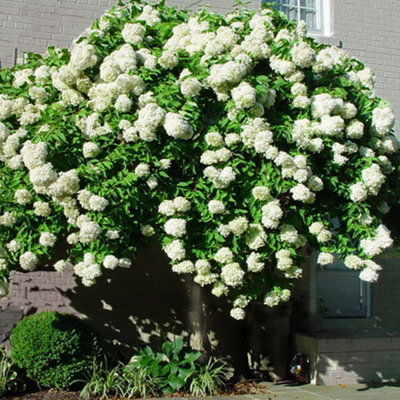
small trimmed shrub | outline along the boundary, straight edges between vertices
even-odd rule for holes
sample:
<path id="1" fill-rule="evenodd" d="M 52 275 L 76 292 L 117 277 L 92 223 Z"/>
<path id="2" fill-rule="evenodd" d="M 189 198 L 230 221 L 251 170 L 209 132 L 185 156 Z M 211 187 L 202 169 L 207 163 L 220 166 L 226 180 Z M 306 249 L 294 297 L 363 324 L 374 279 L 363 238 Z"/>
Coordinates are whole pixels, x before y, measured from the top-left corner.
<path id="1" fill-rule="evenodd" d="M 82 377 L 82 374 L 87 368 L 100 360 L 101 350 L 98 337 L 93 328 L 75 316 L 51 311 L 47 311 L 29 316 L 21 320 L 14 328 L 11 335 L 11 358 L 18 366 L 25 369 L 28 377 L 34 380 L 42 387 L 50 387 L 61 390 L 70 388 L 72 384 Z"/>

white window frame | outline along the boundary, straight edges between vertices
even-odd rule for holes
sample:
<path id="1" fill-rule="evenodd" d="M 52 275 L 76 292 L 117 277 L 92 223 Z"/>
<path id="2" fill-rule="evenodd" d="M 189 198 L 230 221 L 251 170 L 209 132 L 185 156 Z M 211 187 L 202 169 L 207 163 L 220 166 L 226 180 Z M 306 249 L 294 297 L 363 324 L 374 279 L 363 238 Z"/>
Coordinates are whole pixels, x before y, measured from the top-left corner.
<path id="1" fill-rule="evenodd" d="M 324 314 L 320 312 L 320 307 L 318 295 L 318 277 L 325 274 L 332 278 L 332 288 L 338 291 L 338 295 L 340 296 L 340 286 L 335 284 L 335 280 L 340 283 L 340 279 L 353 278 L 358 279 L 359 271 L 354 271 L 346 269 L 340 270 L 320 270 L 317 261 L 318 253 L 315 251 L 310 261 L 310 300 L 309 309 L 311 315 L 317 315 L 325 319 L 353 318 L 366 319 L 371 317 L 371 287 L 370 283 L 359 280 L 360 282 L 360 301 L 361 307 L 360 312 L 344 313 L 333 313 L 328 312 Z"/>
<path id="2" fill-rule="evenodd" d="M 317 36 L 328 37 L 332 36 L 332 27 L 331 19 L 332 15 L 331 8 L 331 0 L 316 0 L 316 12 L 317 24 L 319 25 L 319 29 L 308 29 L 308 33 L 312 36 Z M 300 0 L 297 0 L 297 5 L 291 6 L 297 8 L 297 16 L 296 20 L 299 21 L 301 18 L 301 11 Z M 274 0 L 278 5 L 282 5 L 279 0 Z M 262 3 L 268 2 L 272 0 L 263 0 Z"/>

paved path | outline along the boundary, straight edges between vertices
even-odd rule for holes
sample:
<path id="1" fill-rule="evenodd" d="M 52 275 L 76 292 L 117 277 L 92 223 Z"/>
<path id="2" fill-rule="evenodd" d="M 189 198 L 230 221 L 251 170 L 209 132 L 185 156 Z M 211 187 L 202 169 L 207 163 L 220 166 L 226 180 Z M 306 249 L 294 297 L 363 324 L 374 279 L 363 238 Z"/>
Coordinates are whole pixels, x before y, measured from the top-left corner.
<path id="1" fill-rule="evenodd" d="M 274 385 L 269 382 L 263 384 L 267 387 L 266 393 L 260 394 L 253 394 L 218 397 L 208 397 L 204 400 L 400 400 L 400 384 L 373 385 L 361 384 L 348 385 L 326 386 L 305 385 L 297 386 Z M 173 400 L 201 400 L 198 398 L 189 397 L 187 398 L 173 398 Z M 170 398 L 164 400 L 172 400 Z"/>
<path id="2" fill-rule="evenodd" d="M 249 399 L 250 396 L 253 400 L 277 400 L 356 400 L 360 399 L 371 400 L 400 400 L 400 384 L 374 385 L 361 384 L 347 385 L 323 386 L 308 385 L 294 386 L 287 386 L 273 385 L 266 383 L 268 391 L 273 395 L 266 394 L 245 396 Z"/>

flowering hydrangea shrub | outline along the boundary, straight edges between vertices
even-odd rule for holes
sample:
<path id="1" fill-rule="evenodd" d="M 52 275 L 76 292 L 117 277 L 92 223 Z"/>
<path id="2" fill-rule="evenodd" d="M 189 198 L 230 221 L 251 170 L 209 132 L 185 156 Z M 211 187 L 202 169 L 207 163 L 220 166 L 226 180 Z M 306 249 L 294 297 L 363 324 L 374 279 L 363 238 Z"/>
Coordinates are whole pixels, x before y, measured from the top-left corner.
<path id="1" fill-rule="evenodd" d="M 15 268 L 31 271 L 52 258 L 56 272 L 72 266 L 84 285 L 91 286 L 104 269 L 127 268 L 145 243 L 156 236 L 171 262 L 173 272 L 192 275 L 195 283 L 208 287 L 215 296 L 229 295 L 233 300 L 232 317 L 242 319 L 247 305 L 252 299 L 261 299 L 270 307 L 290 299 L 290 289 L 302 273 L 302 256 L 307 246 L 320 251 L 318 263 L 328 266 L 339 253 L 348 268 L 359 270 L 361 279 L 374 282 L 381 267 L 371 259 L 393 244 L 391 210 L 398 206 L 399 176 L 399 144 L 393 133 L 394 115 L 388 105 L 374 94 L 374 73 L 341 49 L 317 43 L 306 35 L 305 23 L 288 22 L 284 15 L 269 7 L 256 12 L 241 8 L 225 16 L 202 10 L 193 15 L 161 4 L 150 5 L 139 0 L 118 4 L 96 21 L 86 36 L 78 39 L 72 51 L 49 48 L 47 57 L 30 54 L 25 64 L 0 71 L 0 253 L 1 294 L 5 294 L 8 272 Z M 66 255 L 59 258 L 60 248 L 66 249 Z"/>

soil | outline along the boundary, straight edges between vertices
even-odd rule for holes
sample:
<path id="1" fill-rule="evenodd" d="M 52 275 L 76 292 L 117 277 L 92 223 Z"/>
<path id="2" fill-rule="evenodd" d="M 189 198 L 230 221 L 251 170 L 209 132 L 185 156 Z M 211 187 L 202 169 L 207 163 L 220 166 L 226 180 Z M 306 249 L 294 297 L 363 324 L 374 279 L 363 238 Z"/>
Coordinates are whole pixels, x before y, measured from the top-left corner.
<path id="1" fill-rule="evenodd" d="M 51 389 L 47 391 L 41 391 L 14 396 L 7 397 L 6 400 L 82 400 L 78 392 L 74 392 L 58 391 Z M 233 385 L 228 386 L 225 392 L 220 393 L 220 396 L 231 396 L 235 395 L 269 393 L 266 386 L 255 381 L 251 381 L 244 379 Z M 191 394 L 181 392 L 171 394 L 169 397 L 191 397 Z"/>

